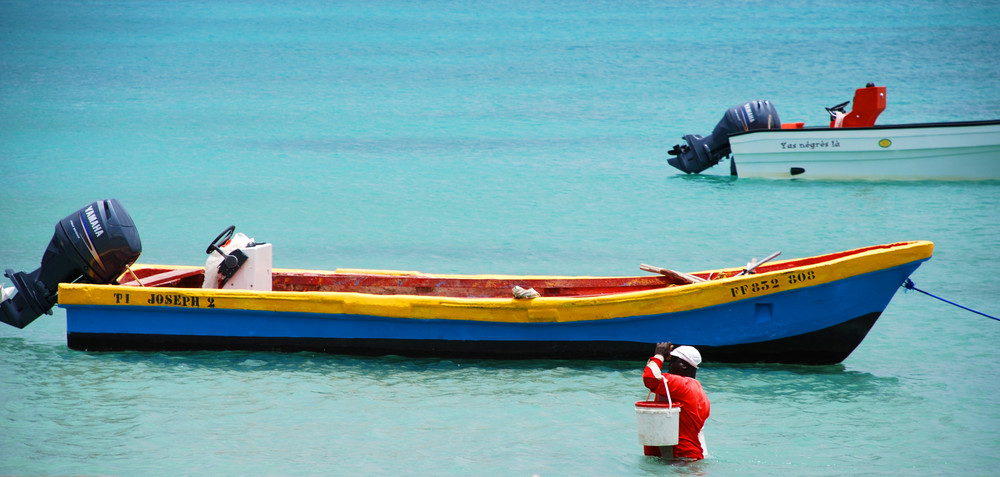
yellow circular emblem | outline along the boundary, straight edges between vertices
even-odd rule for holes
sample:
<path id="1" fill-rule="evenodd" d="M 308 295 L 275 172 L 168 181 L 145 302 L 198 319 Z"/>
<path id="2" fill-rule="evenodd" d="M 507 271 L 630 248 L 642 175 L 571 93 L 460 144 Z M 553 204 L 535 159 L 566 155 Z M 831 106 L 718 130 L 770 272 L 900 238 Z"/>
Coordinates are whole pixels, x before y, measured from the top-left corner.
<path id="1" fill-rule="evenodd" d="M 886 148 L 892 145 L 892 141 L 886 138 L 879 140 L 878 144 L 881 148 Z"/>

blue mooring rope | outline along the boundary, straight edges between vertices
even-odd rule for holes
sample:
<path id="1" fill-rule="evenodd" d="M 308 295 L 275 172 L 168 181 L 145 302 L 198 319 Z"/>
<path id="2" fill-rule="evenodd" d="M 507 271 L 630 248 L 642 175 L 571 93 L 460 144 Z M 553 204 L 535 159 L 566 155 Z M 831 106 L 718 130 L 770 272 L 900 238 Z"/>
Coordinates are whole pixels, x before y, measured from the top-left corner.
<path id="1" fill-rule="evenodd" d="M 914 290 L 929 296 L 966 310 L 975 313 L 995 320 L 1000 321 L 1000 318 L 995 317 L 963 306 L 919 289 L 915 287 L 915 286 L 911 279 L 907 278 L 902 286 L 908 290 Z"/>

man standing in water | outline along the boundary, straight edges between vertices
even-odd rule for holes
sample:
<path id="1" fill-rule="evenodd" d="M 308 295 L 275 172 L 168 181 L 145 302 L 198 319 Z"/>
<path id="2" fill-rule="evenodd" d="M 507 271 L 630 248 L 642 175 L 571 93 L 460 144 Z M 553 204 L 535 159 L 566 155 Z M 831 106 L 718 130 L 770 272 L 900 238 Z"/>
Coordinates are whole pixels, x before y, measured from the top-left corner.
<path id="1" fill-rule="evenodd" d="M 679 442 L 672 449 L 674 459 L 691 461 L 704 459 L 705 442 L 702 430 L 710 412 L 709 400 L 699 381 L 694 378 L 701 361 L 700 353 L 692 346 L 681 346 L 676 348 L 669 342 L 656 344 L 654 356 L 648 360 L 643 373 L 643 380 L 646 387 L 655 393 L 657 401 L 667 401 L 666 393 L 668 389 L 672 402 L 681 407 L 679 426 Z M 665 451 L 670 448 L 644 446 L 644 453 L 648 456 L 662 456 L 661 449 Z M 669 366 L 666 373 L 661 372 L 666 356 L 669 361 Z"/>

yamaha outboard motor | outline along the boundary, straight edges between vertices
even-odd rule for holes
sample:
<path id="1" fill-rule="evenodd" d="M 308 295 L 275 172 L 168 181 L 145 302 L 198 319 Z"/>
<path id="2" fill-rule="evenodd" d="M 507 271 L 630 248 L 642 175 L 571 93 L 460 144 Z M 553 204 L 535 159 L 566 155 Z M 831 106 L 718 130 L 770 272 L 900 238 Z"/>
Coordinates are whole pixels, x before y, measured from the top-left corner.
<path id="1" fill-rule="evenodd" d="M 14 287 L 9 289 L 0 288 L 0 321 L 22 329 L 44 313 L 51 314 L 51 309 L 56 303 L 59 283 L 82 281 L 92 283 L 113 283 L 141 254 L 141 243 L 132 219 L 116 199 L 96 201 L 61 220 L 55 227 L 55 232 L 42 258 L 40 267 L 31 273 L 17 272 L 7 268 L 5 275 L 12 280 Z"/>
<path id="2" fill-rule="evenodd" d="M 704 138 L 699 135 L 687 135 L 682 138 L 688 143 L 684 145 L 675 145 L 673 149 L 667 152 L 675 157 L 669 158 L 668 163 L 674 167 L 688 174 L 701 172 L 706 169 L 715 165 L 723 158 L 731 153 L 729 135 L 739 132 L 764 129 L 781 129 L 781 124 L 777 112 L 769 100 L 748 102 L 729 109 L 710 135 Z"/>

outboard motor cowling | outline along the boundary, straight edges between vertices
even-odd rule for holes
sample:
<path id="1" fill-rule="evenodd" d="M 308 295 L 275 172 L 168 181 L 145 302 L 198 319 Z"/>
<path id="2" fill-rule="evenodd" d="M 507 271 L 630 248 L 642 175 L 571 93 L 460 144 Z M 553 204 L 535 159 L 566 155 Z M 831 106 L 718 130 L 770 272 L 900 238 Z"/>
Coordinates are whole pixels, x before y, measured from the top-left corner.
<path id="1" fill-rule="evenodd" d="M 13 291 L 5 290 L 0 295 L 0 321 L 22 329 L 43 313 L 51 314 L 51 309 L 56 303 L 59 283 L 82 281 L 90 283 L 113 283 L 141 255 L 141 243 L 132 219 L 116 199 L 96 201 L 63 219 L 55 225 L 55 232 L 42 258 L 40 267 L 31 273 L 17 272 L 7 268 L 5 275 L 13 281 Z"/>
<path id="2" fill-rule="evenodd" d="M 669 158 L 667 163 L 688 174 L 700 172 L 715 165 L 722 159 L 731 153 L 729 135 L 740 132 L 764 129 L 781 129 L 781 124 L 777 112 L 771 103 L 765 99 L 746 103 L 729 109 L 710 135 L 706 137 L 698 135 L 684 135 L 685 145 L 676 145 L 668 153 L 676 157 Z"/>

